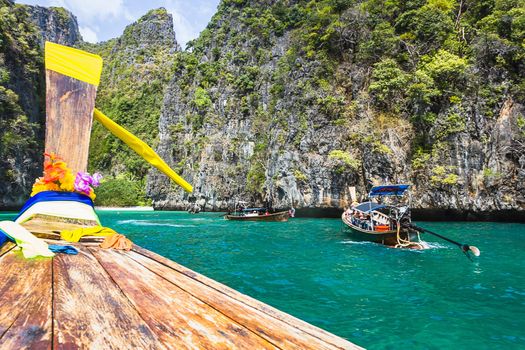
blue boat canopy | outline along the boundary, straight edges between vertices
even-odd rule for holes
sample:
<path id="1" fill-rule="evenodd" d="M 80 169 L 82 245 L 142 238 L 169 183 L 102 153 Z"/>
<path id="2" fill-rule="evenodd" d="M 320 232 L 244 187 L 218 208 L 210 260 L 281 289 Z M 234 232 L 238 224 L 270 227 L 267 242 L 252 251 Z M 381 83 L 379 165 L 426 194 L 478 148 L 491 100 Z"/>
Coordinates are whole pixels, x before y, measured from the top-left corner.
<path id="1" fill-rule="evenodd" d="M 409 189 L 410 185 L 402 184 L 400 185 L 393 185 L 375 186 L 370 190 L 369 197 L 384 196 L 401 196 Z"/>
<path id="2" fill-rule="evenodd" d="M 355 207 L 354 209 L 356 209 L 362 212 L 367 213 L 376 210 L 386 207 L 386 205 L 384 205 L 372 202 L 364 202 Z"/>
<path id="3" fill-rule="evenodd" d="M 241 210 L 244 212 L 251 211 L 265 211 L 269 209 L 265 208 L 245 208 Z"/>

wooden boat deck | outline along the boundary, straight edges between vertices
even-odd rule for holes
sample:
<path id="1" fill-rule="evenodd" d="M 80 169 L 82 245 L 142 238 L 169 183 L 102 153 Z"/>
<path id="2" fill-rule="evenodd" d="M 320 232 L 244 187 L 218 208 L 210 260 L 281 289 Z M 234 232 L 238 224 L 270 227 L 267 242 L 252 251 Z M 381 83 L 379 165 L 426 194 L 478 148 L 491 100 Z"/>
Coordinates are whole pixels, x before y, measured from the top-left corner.
<path id="1" fill-rule="evenodd" d="M 359 349 L 356 345 L 258 301 L 136 245 L 130 252 L 101 249 L 96 242 L 73 244 L 80 250 L 78 255 L 57 254 L 54 258 L 24 259 L 21 253 L 9 242 L 0 249 L 0 349 L 75 349 L 79 348 L 100 349 Z M 53 240 L 52 244 L 67 244 Z"/>

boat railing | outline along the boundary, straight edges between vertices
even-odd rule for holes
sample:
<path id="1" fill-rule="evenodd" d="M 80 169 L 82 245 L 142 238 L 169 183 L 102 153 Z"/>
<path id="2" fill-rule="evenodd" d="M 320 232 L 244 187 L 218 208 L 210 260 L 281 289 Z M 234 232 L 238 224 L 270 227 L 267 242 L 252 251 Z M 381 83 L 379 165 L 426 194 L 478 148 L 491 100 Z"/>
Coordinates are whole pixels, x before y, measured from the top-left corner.
<path id="1" fill-rule="evenodd" d="M 355 208 L 352 212 L 347 215 L 347 220 L 353 225 L 361 228 L 366 230 L 375 231 L 385 231 L 392 230 L 392 222 L 391 218 L 387 215 L 378 211 L 366 212 L 361 211 Z"/>
<path id="2" fill-rule="evenodd" d="M 372 219 L 382 225 L 389 225 L 390 223 L 390 218 L 385 214 L 377 211 L 373 211 L 371 214 Z"/>

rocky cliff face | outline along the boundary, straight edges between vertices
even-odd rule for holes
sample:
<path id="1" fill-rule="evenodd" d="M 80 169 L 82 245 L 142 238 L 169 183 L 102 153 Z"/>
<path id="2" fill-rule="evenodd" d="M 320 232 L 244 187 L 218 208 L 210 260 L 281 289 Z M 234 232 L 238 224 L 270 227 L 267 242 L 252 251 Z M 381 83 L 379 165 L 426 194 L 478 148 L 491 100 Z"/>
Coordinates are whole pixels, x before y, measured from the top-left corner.
<path id="1" fill-rule="evenodd" d="M 61 7 L 49 7 L 49 8 L 38 6 L 26 6 L 26 9 L 30 17 L 30 20 L 38 27 L 40 34 L 40 43 L 42 47 L 45 41 L 49 41 L 63 45 L 72 46 L 76 46 L 82 42 L 82 38 L 80 34 L 76 17 L 69 11 Z"/>
<path id="2" fill-rule="evenodd" d="M 104 67 L 98 92 L 97 107 L 125 127 L 152 145 L 156 144 L 158 129 L 158 121 L 165 88 L 171 76 L 174 55 L 180 48 L 175 38 L 172 17 L 163 9 L 153 10 L 126 28 L 121 37 L 97 44 L 83 43 L 75 16 L 62 8 L 18 5 L 6 0 L 0 0 L 0 78 L 1 82 L 0 133 L 0 208 L 16 208 L 22 205 L 28 197 L 34 179 L 41 174 L 41 163 L 43 148 L 45 117 L 44 105 L 45 99 L 43 56 L 43 42 L 47 40 L 70 46 L 76 46 L 91 52 L 100 54 L 104 59 Z M 103 172 L 108 180 L 107 189 L 99 188 L 99 204 L 104 204 L 104 198 L 116 199 L 116 202 L 105 202 L 109 205 L 135 205 L 144 203 L 145 175 L 149 167 L 118 140 L 95 123 L 90 153 L 90 170 Z"/>
<path id="3" fill-rule="evenodd" d="M 349 204 L 349 186 L 357 186 L 359 193 L 364 194 L 366 182 L 414 184 L 414 207 L 477 213 L 506 210 L 524 212 L 524 140 L 525 124 L 522 83 L 523 51 L 518 46 L 524 34 L 519 24 L 523 14 L 518 5 L 477 4 L 466 8 L 452 2 L 410 2 L 401 5 L 385 4 L 379 1 L 365 1 L 360 4 L 337 1 L 223 1 L 209 26 L 192 45 L 192 51 L 178 55 L 177 70 L 166 93 L 159 125 L 160 139 L 158 151 L 194 185 L 195 194 L 186 194 L 155 173 L 151 173 L 148 186 L 156 208 L 184 209 L 196 202 L 208 209 L 223 210 L 232 207 L 235 200 L 248 200 L 258 204 L 269 203 L 275 207 L 340 208 Z M 513 25 L 513 31 L 503 33 L 499 25 L 505 16 Z"/>
<path id="4" fill-rule="evenodd" d="M 46 40 L 51 40 L 68 45 L 75 45 L 80 39 L 75 18 L 65 10 L 56 8 L 50 9 L 15 4 L 9 1 L 4 0 L 0 2 L 0 185 L 0 208 L 16 208 L 22 205 L 28 198 L 34 179 L 41 174 L 45 116 L 44 106 L 45 98 L 43 50 L 42 43 Z"/>
<path id="5" fill-rule="evenodd" d="M 415 186 L 414 207 L 476 213 L 508 211 L 515 214 L 524 213 L 525 119 L 524 50 L 521 44 L 525 36 L 525 10 L 519 1 L 495 1 L 467 2 L 414 0 L 405 2 L 320 0 L 307 1 L 293 0 L 268 1 L 224 0 L 206 30 L 182 53 L 175 39 L 170 16 L 162 9 L 154 10 L 126 29 L 122 37 L 94 45 L 81 43 L 73 16 L 56 9 L 29 8 L 1 0 L 1 47 L 0 176 L 0 207 L 19 205 L 24 201 L 40 164 L 43 117 L 43 64 L 40 44 L 44 37 L 69 45 L 77 44 L 104 57 L 105 65 L 97 102 L 98 108 L 156 147 L 161 155 L 194 185 L 195 193 L 187 195 L 154 170 L 149 172 L 148 191 L 158 209 L 184 209 L 196 203 L 213 210 L 224 210 L 240 199 L 276 207 L 341 208 L 350 202 L 349 186 L 356 186 L 363 195 L 367 183 L 409 182 Z M 139 195 L 148 167 L 105 131 L 95 126 L 92 142 L 90 170 L 100 170 Z"/>

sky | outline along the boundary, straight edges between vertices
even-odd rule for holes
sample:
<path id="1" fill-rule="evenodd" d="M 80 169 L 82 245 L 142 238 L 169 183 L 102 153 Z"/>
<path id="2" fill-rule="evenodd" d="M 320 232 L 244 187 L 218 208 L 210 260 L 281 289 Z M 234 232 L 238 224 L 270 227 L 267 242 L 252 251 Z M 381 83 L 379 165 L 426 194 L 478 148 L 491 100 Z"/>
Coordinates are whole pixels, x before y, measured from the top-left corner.
<path id="1" fill-rule="evenodd" d="M 77 17 L 80 33 L 85 41 L 95 43 L 120 36 L 126 26 L 132 23 L 152 9 L 163 7 L 173 16 L 174 26 L 177 42 L 184 48 L 187 42 L 198 37 L 199 33 L 204 29 L 215 12 L 220 0 L 149 0 L 145 1 L 137 0 L 42 0 L 38 1 L 30 0 L 18 0 L 17 3 L 42 6 L 46 7 L 53 6 L 59 6 L 68 9 Z"/>

